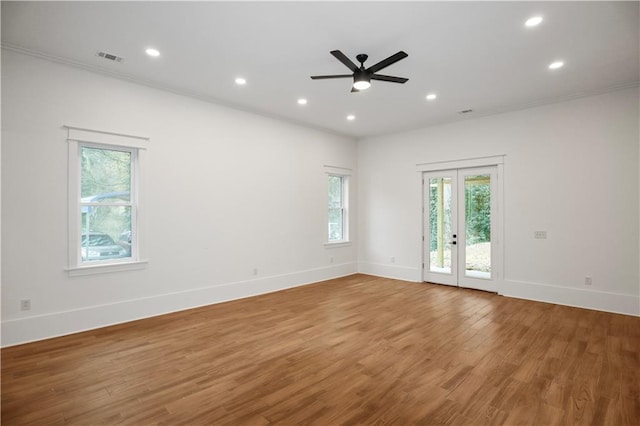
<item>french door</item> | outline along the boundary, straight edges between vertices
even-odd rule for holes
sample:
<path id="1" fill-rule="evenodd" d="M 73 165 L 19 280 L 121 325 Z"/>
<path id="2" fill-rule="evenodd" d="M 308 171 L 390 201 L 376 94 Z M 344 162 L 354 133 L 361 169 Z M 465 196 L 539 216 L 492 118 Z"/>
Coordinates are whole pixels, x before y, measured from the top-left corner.
<path id="1" fill-rule="evenodd" d="M 424 280 L 429 282 L 497 292 L 497 267 L 497 207 L 497 167 L 489 167 L 457 169 L 423 173 L 424 203 Z"/>

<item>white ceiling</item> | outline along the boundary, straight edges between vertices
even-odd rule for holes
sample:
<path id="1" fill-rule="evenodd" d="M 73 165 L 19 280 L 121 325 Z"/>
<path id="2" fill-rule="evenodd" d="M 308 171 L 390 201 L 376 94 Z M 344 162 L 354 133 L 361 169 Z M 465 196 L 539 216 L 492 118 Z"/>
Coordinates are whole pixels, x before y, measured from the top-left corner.
<path id="1" fill-rule="evenodd" d="M 356 137 L 377 135 L 510 110 L 636 85 L 639 80 L 639 2 L 36 2 L 2 2 L 2 45 L 7 48 L 29 52 L 222 104 Z M 310 75 L 351 73 L 328 52 L 339 49 L 355 61 L 356 54 L 367 53 L 370 58 L 365 65 L 371 65 L 403 49 L 409 56 L 380 73 L 410 78 L 405 85 L 373 80 L 370 90 L 350 94 L 350 79 L 310 80 Z M 535 14 L 545 17 L 540 26 L 526 29 L 524 21 Z M 118 64 L 95 56 L 100 50 L 125 58 Z M 143 52 L 151 45 L 159 50 L 162 56 L 153 59 Z M 553 71 L 546 67 L 557 58 L 566 62 L 563 68 Z M 249 82 L 241 88 L 233 82 L 240 75 Z M 424 100 L 431 91 L 439 96 L 434 102 Z M 309 100 L 306 106 L 296 104 L 300 96 Z M 473 112 L 462 116 L 458 111 L 473 108 Z M 355 121 L 346 121 L 347 114 L 357 115 Z"/>

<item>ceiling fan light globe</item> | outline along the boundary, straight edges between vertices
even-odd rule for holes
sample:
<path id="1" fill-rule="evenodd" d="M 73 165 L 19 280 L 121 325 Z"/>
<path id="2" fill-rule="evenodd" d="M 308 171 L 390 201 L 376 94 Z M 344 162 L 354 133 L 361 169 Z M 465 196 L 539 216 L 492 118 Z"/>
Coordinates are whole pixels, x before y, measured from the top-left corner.
<path id="1" fill-rule="evenodd" d="M 357 90 L 364 90 L 368 89 L 371 85 L 372 84 L 368 81 L 364 80 L 359 80 L 354 82 L 353 87 Z"/>

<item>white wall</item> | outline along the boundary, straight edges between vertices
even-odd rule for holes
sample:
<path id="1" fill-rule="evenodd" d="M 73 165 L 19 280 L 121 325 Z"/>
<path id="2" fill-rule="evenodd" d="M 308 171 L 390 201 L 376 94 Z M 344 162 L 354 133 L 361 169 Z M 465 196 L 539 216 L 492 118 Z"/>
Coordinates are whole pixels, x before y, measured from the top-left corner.
<path id="1" fill-rule="evenodd" d="M 639 252 L 639 143 L 638 117 L 639 91 L 635 88 L 530 109 L 458 122 L 405 133 L 366 139 L 359 142 L 359 271 L 417 281 L 421 281 L 421 193 L 416 164 L 499 155 L 505 155 L 504 198 L 505 259 L 503 280 L 499 286 L 501 294 L 636 315 L 640 315 Z M 533 238 L 533 230 L 547 230 L 549 239 L 539 241 Z M 593 278 L 593 286 L 585 287 L 583 279 L 588 275 Z"/>
<path id="2" fill-rule="evenodd" d="M 357 148 L 354 140 L 235 110 L 3 50 L 2 67 L 2 339 L 5 346 L 240 297 L 348 274 L 356 272 L 357 246 L 325 249 L 326 179 L 324 164 L 356 169 Z M 63 124 L 152 137 L 146 157 L 146 223 L 148 267 L 142 270 L 77 277 L 67 276 L 67 145 Z M 31 299 L 32 309 L 23 313 L 19 308 L 20 299 Z M 352 206 L 357 204 L 357 175 L 352 180 Z M 351 227 L 355 239 L 357 210 L 354 206 Z"/>
<path id="3" fill-rule="evenodd" d="M 5 346 L 260 293 L 360 271 L 420 281 L 421 195 L 416 164 L 505 154 L 505 272 L 501 294 L 640 315 L 639 247 L 640 221 L 638 89 L 626 90 L 525 110 L 359 141 L 353 140 L 60 65 L 13 52 L 2 51 L 2 130 L 1 175 L 2 211 L 2 342 Z M 67 148 L 63 124 L 151 136 L 146 173 L 148 267 L 143 270 L 71 278 L 66 272 Z M 351 168 L 356 172 L 351 193 L 353 246 L 328 249 L 324 247 L 326 192 L 324 164 Z M 548 230 L 548 240 L 533 240 L 533 230 Z M 19 311 L 19 299 L 31 299 L 32 311 Z M 593 276 L 591 289 L 583 285 L 584 275 Z"/>

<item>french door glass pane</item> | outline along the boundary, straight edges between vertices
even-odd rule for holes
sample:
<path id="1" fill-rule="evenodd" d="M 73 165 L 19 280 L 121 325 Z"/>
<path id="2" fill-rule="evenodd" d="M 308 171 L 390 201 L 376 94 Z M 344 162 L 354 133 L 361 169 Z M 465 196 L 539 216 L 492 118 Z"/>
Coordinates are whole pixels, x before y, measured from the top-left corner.
<path id="1" fill-rule="evenodd" d="M 429 208 L 430 258 L 429 267 L 431 272 L 450 273 L 452 269 L 451 258 L 451 246 L 450 241 L 452 241 L 451 222 L 451 208 L 452 182 L 451 178 L 443 177 L 429 179 Z"/>
<path id="2" fill-rule="evenodd" d="M 466 261 L 465 270 L 465 275 L 470 277 L 491 279 L 491 194 L 490 175 L 473 175 L 465 176 L 464 182 L 465 194 L 465 202 L 466 238 L 465 257 Z"/>

